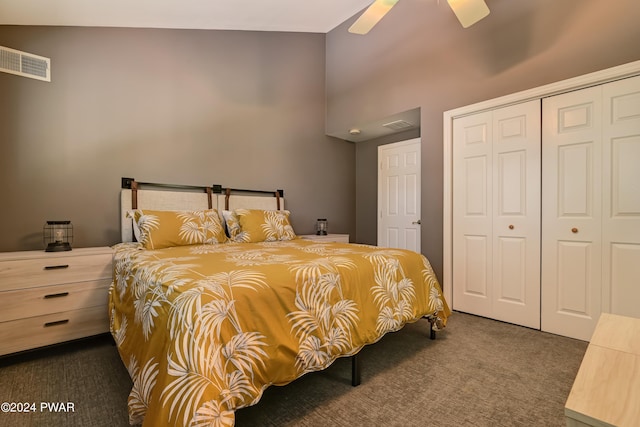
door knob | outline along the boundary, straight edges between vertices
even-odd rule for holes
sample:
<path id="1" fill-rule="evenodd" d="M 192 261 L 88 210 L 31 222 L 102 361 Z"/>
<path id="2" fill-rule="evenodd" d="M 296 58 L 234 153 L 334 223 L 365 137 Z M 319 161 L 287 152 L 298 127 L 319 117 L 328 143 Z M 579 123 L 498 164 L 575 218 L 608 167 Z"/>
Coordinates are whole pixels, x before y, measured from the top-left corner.
<path id="1" fill-rule="evenodd" d="M 421 220 L 416 220 L 418 221 L 413 221 L 412 224 L 419 224 L 417 225 L 421 224 Z"/>

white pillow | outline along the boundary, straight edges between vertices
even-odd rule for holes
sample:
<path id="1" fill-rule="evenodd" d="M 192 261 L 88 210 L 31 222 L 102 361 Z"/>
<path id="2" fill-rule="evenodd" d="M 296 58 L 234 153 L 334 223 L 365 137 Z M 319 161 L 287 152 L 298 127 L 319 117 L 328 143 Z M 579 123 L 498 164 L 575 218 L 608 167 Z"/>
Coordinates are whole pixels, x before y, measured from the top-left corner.
<path id="1" fill-rule="evenodd" d="M 222 210 L 221 213 L 223 217 L 223 221 L 225 228 L 226 235 L 233 240 L 239 232 L 239 225 L 238 220 L 234 212 L 229 210 Z"/>
<path id="2" fill-rule="evenodd" d="M 128 210 L 126 213 L 126 217 L 131 219 L 133 226 L 133 231 L 135 239 L 135 241 L 140 242 L 141 238 L 140 237 L 140 230 L 136 220 L 135 219 L 134 215 L 136 211 L 137 210 Z"/>

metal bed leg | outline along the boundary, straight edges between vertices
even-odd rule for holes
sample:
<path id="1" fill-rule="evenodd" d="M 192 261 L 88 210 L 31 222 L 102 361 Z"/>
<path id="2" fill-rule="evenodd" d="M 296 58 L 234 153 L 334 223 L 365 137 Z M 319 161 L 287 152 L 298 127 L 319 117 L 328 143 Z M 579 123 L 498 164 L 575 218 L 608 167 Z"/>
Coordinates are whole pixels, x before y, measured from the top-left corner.
<path id="1" fill-rule="evenodd" d="M 435 341 L 436 337 L 436 331 L 438 330 L 436 322 L 438 317 L 434 316 L 427 316 L 427 319 L 429 323 L 430 327 L 430 339 Z"/>
<path id="2" fill-rule="evenodd" d="M 351 382 L 353 387 L 360 385 L 361 381 L 360 365 L 359 360 L 359 354 L 354 354 L 356 355 L 351 356 L 352 368 L 352 380 Z M 436 331 L 439 330 L 437 323 L 437 317 L 432 315 L 430 316 L 425 316 L 429 323 L 430 329 L 430 339 L 435 341 L 436 337 Z"/>
<path id="3" fill-rule="evenodd" d="M 360 385 L 361 381 L 360 370 L 359 355 L 357 354 L 352 356 L 351 355 L 352 367 L 352 380 L 351 382 L 353 387 Z"/>

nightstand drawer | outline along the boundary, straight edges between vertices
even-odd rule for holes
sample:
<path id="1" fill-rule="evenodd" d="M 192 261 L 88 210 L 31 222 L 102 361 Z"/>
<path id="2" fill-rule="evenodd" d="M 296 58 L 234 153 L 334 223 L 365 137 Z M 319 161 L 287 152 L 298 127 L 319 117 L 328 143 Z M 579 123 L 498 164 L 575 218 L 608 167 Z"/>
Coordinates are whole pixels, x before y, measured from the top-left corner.
<path id="1" fill-rule="evenodd" d="M 57 256 L 16 260 L 8 260 L 0 263 L 0 291 L 4 291 L 49 285 L 87 281 L 111 278 L 112 274 L 111 264 L 112 258 L 112 253 L 103 253 L 94 255 L 78 256 Z"/>
<path id="2" fill-rule="evenodd" d="M 108 302 L 108 289 L 112 279 L 98 279 L 100 280 L 40 287 L 4 292 L 0 292 L 0 322 L 4 322 L 22 318 L 38 316 L 82 308 L 98 306 L 106 307 Z"/>
<path id="3" fill-rule="evenodd" d="M 33 348 L 57 343 L 107 332 L 109 331 L 108 311 L 107 305 L 47 315 L 0 323 L 0 355 L 12 353 Z"/>

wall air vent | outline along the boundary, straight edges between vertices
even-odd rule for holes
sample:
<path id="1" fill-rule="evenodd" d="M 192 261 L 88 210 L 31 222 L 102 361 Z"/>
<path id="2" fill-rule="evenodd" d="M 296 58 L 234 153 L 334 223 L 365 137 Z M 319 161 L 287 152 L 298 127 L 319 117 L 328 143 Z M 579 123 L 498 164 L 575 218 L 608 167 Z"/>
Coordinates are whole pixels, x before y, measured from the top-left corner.
<path id="1" fill-rule="evenodd" d="M 50 59 L 24 52 L 0 46 L 0 72 L 4 72 L 21 76 L 51 82 L 50 71 Z"/>
<path id="2" fill-rule="evenodd" d="M 412 128 L 413 126 L 414 125 L 404 120 L 397 120 L 390 122 L 382 125 L 382 126 L 392 130 L 397 131 Z"/>

